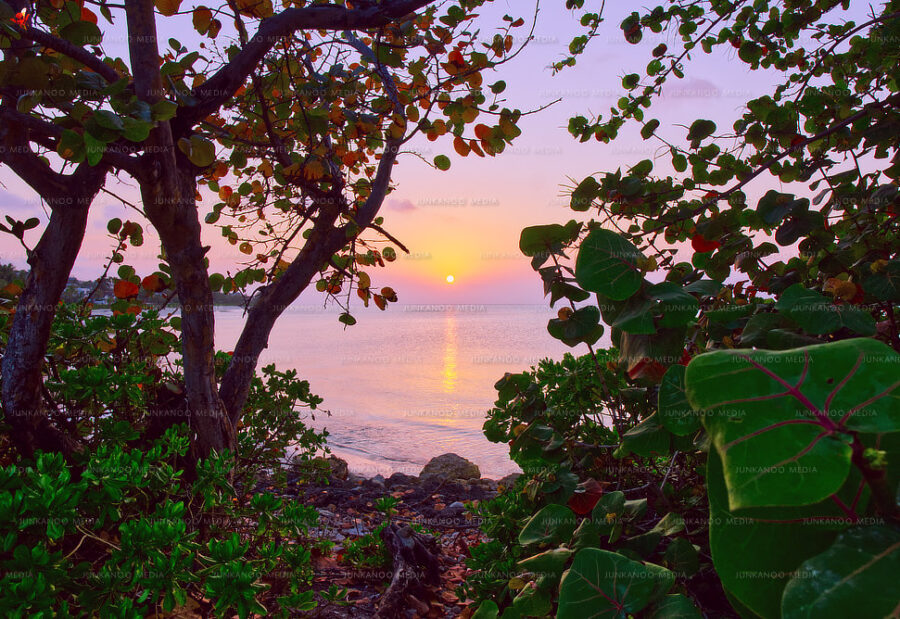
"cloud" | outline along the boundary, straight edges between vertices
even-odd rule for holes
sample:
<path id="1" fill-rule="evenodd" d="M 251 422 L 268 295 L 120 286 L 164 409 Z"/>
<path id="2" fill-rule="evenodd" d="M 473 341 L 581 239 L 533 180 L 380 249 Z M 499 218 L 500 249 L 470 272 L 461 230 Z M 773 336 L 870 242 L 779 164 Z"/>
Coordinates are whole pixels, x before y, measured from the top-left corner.
<path id="1" fill-rule="evenodd" d="M 12 213 L 39 208 L 39 203 L 36 198 L 30 200 L 0 189 L 0 210 Z"/>
<path id="2" fill-rule="evenodd" d="M 663 87 L 662 94 L 662 98 L 667 99 L 702 99 L 719 98 L 722 94 L 720 88 L 712 82 L 704 79 L 693 78 L 673 82 L 669 82 Z"/>
<path id="3" fill-rule="evenodd" d="M 388 210 L 393 210 L 397 211 L 406 212 L 417 210 L 417 208 L 412 201 L 408 200 L 404 200 L 388 199 L 385 205 Z"/>

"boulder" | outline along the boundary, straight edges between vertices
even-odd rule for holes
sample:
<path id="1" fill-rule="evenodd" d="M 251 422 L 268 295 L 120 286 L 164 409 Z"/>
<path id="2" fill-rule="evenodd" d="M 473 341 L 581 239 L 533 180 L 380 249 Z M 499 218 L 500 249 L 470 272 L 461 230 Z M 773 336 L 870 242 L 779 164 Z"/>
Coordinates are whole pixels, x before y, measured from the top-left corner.
<path id="1" fill-rule="evenodd" d="M 323 466 L 322 468 L 329 471 L 328 476 L 329 478 L 341 480 L 347 480 L 349 475 L 348 462 L 331 454 L 328 458 L 320 457 L 315 458 L 315 462 Z"/>
<path id="2" fill-rule="evenodd" d="M 387 486 L 391 487 L 398 486 L 412 486 L 419 480 L 416 477 L 399 472 L 395 472 L 386 481 Z"/>
<path id="3" fill-rule="evenodd" d="M 498 485 L 503 487 L 504 489 L 508 489 L 512 487 L 516 482 L 521 475 L 521 473 L 512 473 L 499 480 Z"/>
<path id="4" fill-rule="evenodd" d="M 429 480 L 437 480 L 441 481 L 450 480 L 475 480 L 480 479 L 481 475 L 478 466 L 456 454 L 448 453 L 436 457 L 432 459 L 426 464 L 419 477 L 424 481 Z"/>

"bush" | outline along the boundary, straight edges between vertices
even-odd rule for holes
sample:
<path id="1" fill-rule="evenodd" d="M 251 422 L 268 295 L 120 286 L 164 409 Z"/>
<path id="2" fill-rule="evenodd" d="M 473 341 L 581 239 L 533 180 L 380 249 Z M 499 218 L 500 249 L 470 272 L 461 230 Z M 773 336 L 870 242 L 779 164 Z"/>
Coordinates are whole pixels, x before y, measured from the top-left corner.
<path id="1" fill-rule="evenodd" d="M 168 359 L 178 348 L 177 317 L 165 319 L 156 311 L 96 315 L 87 306 L 60 306 L 50 343 L 45 397 L 56 422 L 79 435 L 87 447 L 69 463 L 59 454 L 39 453 L 29 462 L 6 448 L 0 473 L 0 610 L 4 616 L 145 616 L 178 608 L 245 617 L 254 612 L 288 616 L 317 605 L 311 587 L 311 555 L 320 545 L 308 535 L 319 519 L 315 509 L 283 496 L 288 480 L 302 482 L 322 473 L 312 458 L 325 449 L 325 435 L 305 426 L 301 409 L 315 410 L 321 401 L 293 371 L 281 372 L 267 365 L 254 380 L 238 433 L 238 454 L 222 453 L 187 467 L 188 429 L 179 419 L 181 387 L 179 366 Z M 0 318 L 4 333 L 9 321 Z M 222 367 L 228 356 L 219 352 Z"/>

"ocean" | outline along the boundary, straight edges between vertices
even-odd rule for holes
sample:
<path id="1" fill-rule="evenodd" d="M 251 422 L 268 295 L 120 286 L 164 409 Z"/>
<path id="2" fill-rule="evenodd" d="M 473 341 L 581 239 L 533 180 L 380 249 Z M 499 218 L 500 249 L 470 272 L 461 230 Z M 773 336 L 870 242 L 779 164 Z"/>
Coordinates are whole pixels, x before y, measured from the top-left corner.
<path id="1" fill-rule="evenodd" d="M 279 369 L 296 368 L 300 376 L 310 382 L 312 392 L 325 399 L 319 411 L 310 425 L 328 430 L 331 451 L 348 462 L 351 472 L 367 476 L 399 472 L 416 475 L 430 458 L 451 451 L 476 463 L 485 477 L 499 478 L 519 469 L 508 457 L 508 445 L 487 442 L 480 429 L 496 395 L 493 385 L 507 372 L 520 372 L 548 357 L 558 359 L 570 349 L 547 334 L 546 323 L 556 313 L 546 305 L 391 305 L 387 312 L 372 309 L 355 311 L 358 323 L 345 329 L 338 321 L 338 310 L 309 306 L 291 307 L 276 324 L 259 366 L 274 363 Z M 216 309 L 216 345 L 221 350 L 232 350 L 245 320 L 240 308 Z M 587 353 L 585 346 L 574 350 L 575 354 Z"/>

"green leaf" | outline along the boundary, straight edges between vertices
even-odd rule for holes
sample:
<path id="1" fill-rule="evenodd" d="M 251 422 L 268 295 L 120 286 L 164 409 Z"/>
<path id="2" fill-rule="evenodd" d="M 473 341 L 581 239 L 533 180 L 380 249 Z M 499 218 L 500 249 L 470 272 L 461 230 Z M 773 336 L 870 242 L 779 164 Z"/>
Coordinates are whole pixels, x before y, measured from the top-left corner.
<path id="1" fill-rule="evenodd" d="M 809 199 L 796 199 L 793 194 L 780 193 L 774 190 L 770 190 L 760 199 L 756 211 L 767 225 L 773 225 L 777 224 L 790 214 L 800 211 L 807 211 L 809 206 Z"/>
<path id="2" fill-rule="evenodd" d="M 703 616 L 688 597 L 682 594 L 672 594 L 667 595 L 649 609 L 646 615 L 646 619 L 702 619 Z"/>
<path id="3" fill-rule="evenodd" d="M 139 142 L 146 140 L 153 126 L 152 122 L 147 122 L 128 117 L 124 117 L 122 120 L 124 128 L 122 134 L 128 141 Z"/>
<path id="4" fill-rule="evenodd" d="M 114 112 L 106 110 L 98 110 L 94 112 L 93 117 L 100 126 L 115 131 L 121 131 L 125 128 L 122 119 Z"/>
<path id="5" fill-rule="evenodd" d="M 576 526 L 576 516 L 572 510 L 564 505 L 550 504 L 541 509 L 528 521 L 519 534 L 518 540 L 520 544 L 525 545 L 540 543 L 568 542 Z"/>
<path id="6" fill-rule="evenodd" d="M 86 132 L 83 137 L 86 151 L 87 160 L 90 166 L 96 166 L 100 161 L 105 151 L 106 146 L 105 142 L 95 139 L 90 133 Z"/>
<path id="7" fill-rule="evenodd" d="M 641 611 L 668 591 L 674 582 L 674 574 L 664 568 L 651 564 L 641 564 L 616 553 L 594 548 L 585 548 L 578 552 L 570 569 L 564 574 L 560 586 L 557 619 L 575 619 L 618 618 Z"/>
<path id="8" fill-rule="evenodd" d="M 550 224 L 527 227 L 523 229 L 520 235 L 519 247 L 523 254 L 530 257 L 541 254 L 556 253 L 560 251 L 563 245 L 571 241 L 578 233 L 571 227 L 558 224 Z"/>
<path id="9" fill-rule="evenodd" d="M 561 574 L 567 562 L 574 552 L 567 548 L 556 548 L 525 559 L 518 562 L 518 566 L 522 569 L 535 574 Z"/>
<path id="10" fill-rule="evenodd" d="M 209 140 L 197 134 L 191 136 L 189 140 L 182 138 L 178 141 L 178 146 L 181 151 L 185 153 L 192 164 L 198 167 L 203 168 L 210 166 L 216 161 L 215 145 Z"/>
<path id="11" fill-rule="evenodd" d="M 83 161 L 86 155 L 86 150 L 84 138 L 79 134 L 73 131 L 66 129 L 62 133 L 58 142 L 57 149 L 57 154 L 63 158 L 77 163 Z"/>
<path id="12" fill-rule="evenodd" d="M 888 617 L 896 612 L 898 600 L 896 587 L 900 566 L 900 532 L 891 527 L 875 525 L 853 528 L 840 534 L 829 549 L 803 563 L 785 588 L 782 600 L 782 619 L 816 619 L 822 617 Z"/>
<path id="13" fill-rule="evenodd" d="M 892 260 L 879 272 L 866 278 L 862 283 L 863 290 L 880 301 L 900 301 L 900 260 Z"/>
<path id="14" fill-rule="evenodd" d="M 565 321 L 557 318 L 549 320 L 547 329 L 551 336 L 562 341 L 568 345 L 573 346 L 583 342 L 588 336 L 592 335 L 599 326 L 600 312 L 596 306 L 587 306 L 574 311 Z"/>
<path id="15" fill-rule="evenodd" d="M 102 40 L 102 33 L 96 24 L 86 21 L 76 21 L 67 25 L 60 30 L 60 36 L 64 39 L 79 47 L 87 45 L 99 45 Z"/>
<path id="16" fill-rule="evenodd" d="M 863 338 L 782 351 L 723 350 L 697 356 L 686 371 L 686 394 L 693 408 L 703 412 L 703 423 L 724 464 L 730 509 L 758 506 L 786 506 L 811 504 L 824 500 L 843 486 L 851 467 L 850 432 L 888 432 L 900 430 L 900 383 L 897 379 L 898 354 L 880 341 Z"/>
<path id="17" fill-rule="evenodd" d="M 591 520 L 598 526 L 600 531 L 607 534 L 611 532 L 614 525 L 621 517 L 625 511 L 625 507 L 626 501 L 624 493 L 620 491 L 616 491 L 603 495 L 593 509 L 591 515 Z"/>
<path id="18" fill-rule="evenodd" d="M 357 323 L 356 319 L 349 313 L 342 313 L 339 317 L 339 322 L 348 326 L 352 326 Z"/>
<path id="19" fill-rule="evenodd" d="M 614 300 L 623 300 L 633 295 L 640 289 L 643 277 L 637 263 L 643 256 L 635 246 L 618 234 L 604 229 L 594 229 L 583 241 L 576 260 L 576 280 L 586 290 L 599 293 Z"/>
<path id="20" fill-rule="evenodd" d="M 714 133 L 717 127 L 715 122 L 709 120 L 699 119 L 692 123 L 687 136 L 687 139 L 691 141 L 693 146 L 696 147 L 701 141 Z"/>
<path id="21" fill-rule="evenodd" d="M 699 302 L 694 296 L 685 291 L 683 287 L 673 282 L 663 282 L 650 287 L 647 292 L 649 296 L 659 302 L 655 311 L 659 315 L 658 324 L 665 328 L 685 326 L 695 318 L 699 310 Z"/>
<path id="22" fill-rule="evenodd" d="M 480 604 L 478 608 L 472 616 L 471 619 L 497 619 L 499 612 L 499 608 L 495 602 L 491 600 L 485 600 Z"/>
<path id="23" fill-rule="evenodd" d="M 671 437 L 669 433 L 659 422 L 657 413 L 654 413 L 630 429 L 623 435 L 621 445 L 614 453 L 614 457 L 621 458 L 633 453 L 645 457 L 661 456 L 669 452 Z"/>
<path id="24" fill-rule="evenodd" d="M 798 284 L 794 284 L 785 290 L 775 305 L 776 309 L 795 322 L 808 333 L 815 335 L 820 335 L 832 333 L 842 327 L 842 321 L 836 307 L 829 298 L 815 291 L 809 290 Z"/>
<path id="25" fill-rule="evenodd" d="M 710 450 L 707 465 L 707 485 L 710 510 L 710 550 L 717 573 L 726 591 L 759 616 L 766 618 L 779 618 L 782 592 L 791 575 L 805 559 L 826 549 L 837 533 L 824 526 L 817 526 L 814 521 L 804 521 L 801 515 L 786 514 L 783 508 L 759 510 L 758 519 L 741 514 L 736 515 L 728 509 L 728 492 L 723 474 L 721 458 L 716 450 Z"/>
<path id="26" fill-rule="evenodd" d="M 684 436 L 695 433 L 701 426 L 700 415 L 695 412 L 688 401 L 685 390 L 685 379 L 686 367 L 679 364 L 670 366 L 660 384 L 658 396 L 658 413 L 661 424 L 670 432 L 678 436 Z"/>
<path id="27" fill-rule="evenodd" d="M 579 184 L 572 194 L 570 205 L 571 209 L 577 211 L 588 211 L 593 202 L 597 197 L 600 185 L 596 179 L 592 176 L 588 176 Z"/>
<path id="28" fill-rule="evenodd" d="M 644 140 L 646 140 L 653 136 L 653 135 L 660 124 L 660 121 L 656 119 L 652 119 L 643 126 L 641 130 L 641 135 Z"/>
<path id="29" fill-rule="evenodd" d="M 666 550 L 663 556 L 666 566 L 681 577 L 688 578 L 694 575 L 699 569 L 699 557 L 697 548 L 686 538 L 681 537 L 673 540 Z"/>
<path id="30" fill-rule="evenodd" d="M 435 157 L 434 162 L 435 167 L 443 171 L 449 170 L 451 166 L 451 161 L 448 156 L 443 155 L 439 155 Z"/>
<path id="31" fill-rule="evenodd" d="M 552 601 L 548 592 L 531 586 L 525 586 L 518 594 L 513 601 L 512 609 L 522 617 L 544 617 L 548 615 L 552 607 Z"/>

